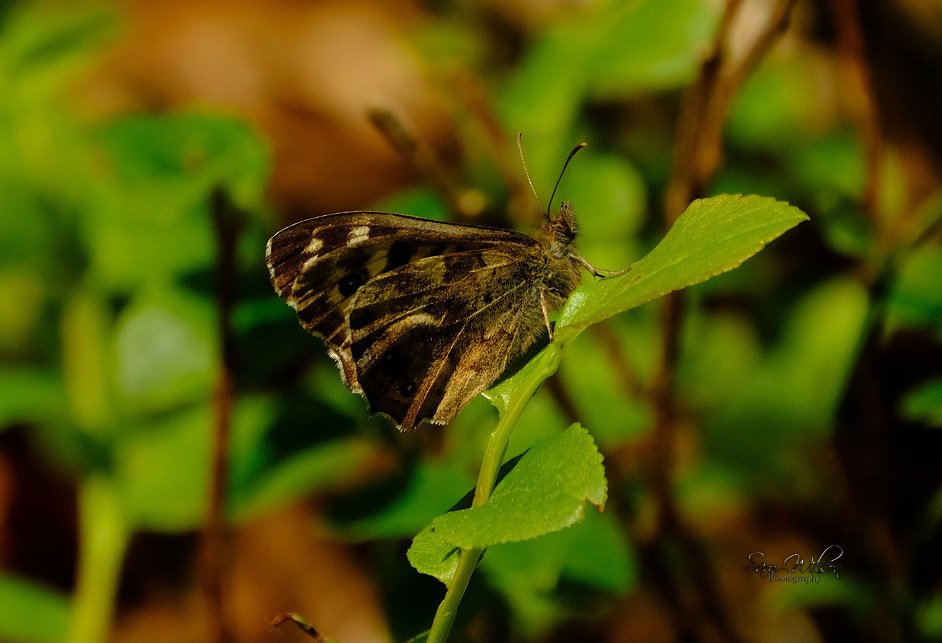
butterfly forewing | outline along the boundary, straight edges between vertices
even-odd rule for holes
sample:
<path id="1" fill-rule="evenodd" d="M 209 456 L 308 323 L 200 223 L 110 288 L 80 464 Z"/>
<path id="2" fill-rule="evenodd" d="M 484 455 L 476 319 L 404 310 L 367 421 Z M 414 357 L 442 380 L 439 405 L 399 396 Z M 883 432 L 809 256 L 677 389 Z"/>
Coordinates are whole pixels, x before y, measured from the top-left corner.
<path id="1" fill-rule="evenodd" d="M 411 429 L 424 419 L 437 423 L 448 423 L 469 400 L 495 381 L 510 361 L 524 352 L 544 329 L 540 295 L 551 281 L 554 298 L 559 299 L 558 275 L 549 273 L 547 254 L 536 239 L 512 231 L 443 223 L 380 212 L 353 212 L 313 218 L 282 230 L 269 241 L 267 260 L 274 288 L 296 311 L 305 330 L 323 337 L 349 388 L 366 396 L 372 411 L 389 414 L 402 429 Z M 566 296 L 578 281 L 578 269 L 572 269 L 563 280 Z"/>

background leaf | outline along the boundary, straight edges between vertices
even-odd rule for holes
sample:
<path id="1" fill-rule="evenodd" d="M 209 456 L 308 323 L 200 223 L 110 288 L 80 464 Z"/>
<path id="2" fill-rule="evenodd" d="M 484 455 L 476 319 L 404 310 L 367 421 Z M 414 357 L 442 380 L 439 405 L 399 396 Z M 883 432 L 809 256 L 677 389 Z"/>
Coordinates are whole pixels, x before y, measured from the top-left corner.
<path id="1" fill-rule="evenodd" d="M 69 601 L 67 596 L 24 579 L 5 574 L 0 576 L 0 638 L 11 643 L 52 643 L 64 640 L 67 632 L 69 617 Z"/>

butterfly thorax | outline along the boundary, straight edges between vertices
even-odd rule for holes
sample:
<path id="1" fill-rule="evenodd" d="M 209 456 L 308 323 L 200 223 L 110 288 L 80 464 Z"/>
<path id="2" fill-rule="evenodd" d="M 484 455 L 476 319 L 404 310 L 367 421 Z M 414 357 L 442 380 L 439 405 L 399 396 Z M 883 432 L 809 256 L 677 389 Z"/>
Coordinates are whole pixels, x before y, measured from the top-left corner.
<path id="1" fill-rule="evenodd" d="M 573 244 L 579 231 L 571 203 L 564 201 L 556 217 L 545 222 L 539 232 L 539 240 L 547 252 L 547 270 L 544 284 L 548 292 L 550 308 L 554 310 L 560 306 L 574 289 L 579 285 L 581 278 L 581 264 L 574 254 Z"/>

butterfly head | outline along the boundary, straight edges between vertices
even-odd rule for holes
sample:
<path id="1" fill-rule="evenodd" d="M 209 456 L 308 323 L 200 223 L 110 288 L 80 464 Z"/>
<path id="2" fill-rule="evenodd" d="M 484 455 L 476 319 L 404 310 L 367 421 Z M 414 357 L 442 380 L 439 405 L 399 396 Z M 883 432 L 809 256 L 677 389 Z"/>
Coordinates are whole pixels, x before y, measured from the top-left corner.
<path id="1" fill-rule="evenodd" d="M 546 219 L 542 227 L 541 234 L 545 246 L 552 255 L 557 258 L 562 258 L 570 255 L 570 249 L 577 236 L 578 228 L 571 202 L 563 201 L 556 217 Z"/>

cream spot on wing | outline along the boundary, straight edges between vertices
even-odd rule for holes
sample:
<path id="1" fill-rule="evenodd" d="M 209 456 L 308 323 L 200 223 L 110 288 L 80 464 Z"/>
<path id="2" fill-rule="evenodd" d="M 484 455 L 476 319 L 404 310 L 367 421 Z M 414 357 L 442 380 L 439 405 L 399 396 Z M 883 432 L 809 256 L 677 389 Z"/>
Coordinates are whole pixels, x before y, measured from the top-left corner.
<path id="1" fill-rule="evenodd" d="M 351 229 L 346 240 L 348 244 L 355 244 L 363 242 L 368 238 L 370 230 L 370 226 L 358 226 Z"/>
<path id="2" fill-rule="evenodd" d="M 323 246 L 323 241 L 315 237 L 313 237 L 306 248 L 306 253 L 310 254 L 315 255 L 320 251 Z"/>
<path id="3" fill-rule="evenodd" d="M 306 272 L 310 270 L 315 263 L 321 258 L 317 256 L 312 256 L 304 262 L 302 268 L 302 272 Z"/>

